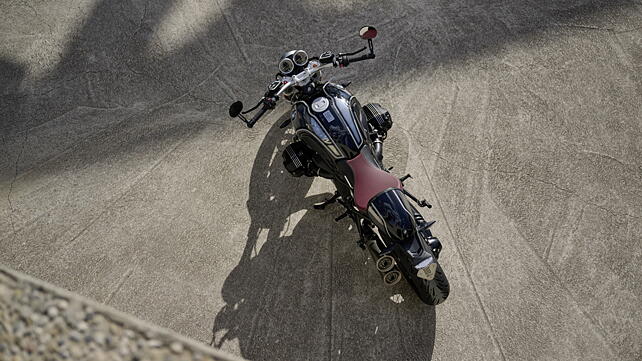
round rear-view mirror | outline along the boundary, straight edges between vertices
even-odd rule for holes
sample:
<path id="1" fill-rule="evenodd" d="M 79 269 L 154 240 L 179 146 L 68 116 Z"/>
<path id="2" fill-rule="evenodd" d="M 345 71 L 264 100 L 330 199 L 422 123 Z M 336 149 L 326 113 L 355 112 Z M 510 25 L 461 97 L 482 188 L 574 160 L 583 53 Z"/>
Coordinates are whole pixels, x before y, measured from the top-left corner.
<path id="1" fill-rule="evenodd" d="M 370 26 L 365 26 L 361 28 L 359 32 L 359 36 L 363 39 L 367 40 L 374 39 L 377 35 L 377 31 L 374 27 Z"/>
<path id="2" fill-rule="evenodd" d="M 233 118 L 238 116 L 241 112 L 243 108 L 243 103 L 240 101 L 235 101 L 229 108 L 229 116 Z"/>

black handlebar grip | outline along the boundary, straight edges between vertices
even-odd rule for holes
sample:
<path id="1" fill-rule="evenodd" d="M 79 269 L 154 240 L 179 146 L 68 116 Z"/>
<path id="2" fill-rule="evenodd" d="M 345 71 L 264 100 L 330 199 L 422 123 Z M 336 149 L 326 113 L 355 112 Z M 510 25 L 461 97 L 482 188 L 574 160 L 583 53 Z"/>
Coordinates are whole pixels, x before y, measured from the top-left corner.
<path id="1" fill-rule="evenodd" d="M 246 124 L 248 128 L 252 128 L 254 125 L 258 120 L 258 119 L 266 113 L 266 111 L 270 109 L 267 105 L 264 104 L 264 105 L 254 116 L 250 121 L 246 123 Z"/>
<path id="2" fill-rule="evenodd" d="M 366 60 L 375 58 L 375 54 L 373 53 L 368 53 L 370 54 L 366 54 L 359 56 L 345 56 L 341 58 L 339 62 L 341 66 L 347 66 L 351 63 Z"/>

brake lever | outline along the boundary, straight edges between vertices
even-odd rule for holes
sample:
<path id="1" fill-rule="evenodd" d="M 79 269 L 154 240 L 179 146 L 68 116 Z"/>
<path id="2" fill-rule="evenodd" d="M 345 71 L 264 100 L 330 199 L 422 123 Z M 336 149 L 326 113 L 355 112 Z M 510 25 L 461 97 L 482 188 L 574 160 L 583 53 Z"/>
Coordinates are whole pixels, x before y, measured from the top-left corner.
<path id="1" fill-rule="evenodd" d="M 243 113 L 243 115 L 253 111 L 259 107 L 259 105 L 261 105 L 263 101 L 263 99 L 261 99 L 255 106 L 250 109 L 246 111 L 241 112 L 242 115 Z"/>

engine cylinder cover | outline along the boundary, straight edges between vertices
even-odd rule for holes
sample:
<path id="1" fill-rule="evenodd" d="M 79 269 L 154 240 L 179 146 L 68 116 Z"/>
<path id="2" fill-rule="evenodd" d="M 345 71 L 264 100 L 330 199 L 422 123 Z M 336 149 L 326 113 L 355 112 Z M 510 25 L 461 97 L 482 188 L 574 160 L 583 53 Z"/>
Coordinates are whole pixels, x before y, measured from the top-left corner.
<path id="1" fill-rule="evenodd" d="M 283 163 L 287 171 L 293 176 L 298 177 L 304 175 L 313 176 L 315 167 L 314 167 L 309 149 L 301 142 L 297 141 L 290 144 L 285 148 L 282 154 L 283 159 Z"/>
<path id="2" fill-rule="evenodd" d="M 369 124 L 375 129 L 381 132 L 387 132 L 392 126 L 393 122 L 390 114 L 387 109 L 383 108 L 380 104 L 374 103 L 370 103 L 363 106 L 363 110 L 365 114 Z"/>

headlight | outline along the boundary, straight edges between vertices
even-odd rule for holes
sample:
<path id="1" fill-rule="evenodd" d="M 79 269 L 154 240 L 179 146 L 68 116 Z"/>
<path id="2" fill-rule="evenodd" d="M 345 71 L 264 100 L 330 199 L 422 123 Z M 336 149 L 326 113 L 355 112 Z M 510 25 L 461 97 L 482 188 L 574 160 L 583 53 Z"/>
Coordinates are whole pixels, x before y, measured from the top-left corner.
<path id="1" fill-rule="evenodd" d="M 294 64 L 293 61 L 288 58 L 283 58 L 279 63 L 279 70 L 282 74 L 286 75 L 292 72 L 294 68 Z"/>
<path id="2" fill-rule="evenodd" d="M 293 56 L 294 65 L 295 64 L 298 66 L 303 66 L 307 64 L 308 60 L 308 56 L 306 52 L 302 50 L 297 50 Z"/>

